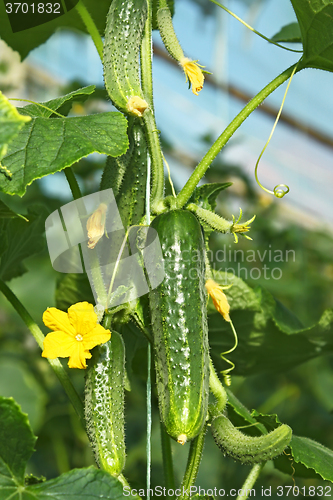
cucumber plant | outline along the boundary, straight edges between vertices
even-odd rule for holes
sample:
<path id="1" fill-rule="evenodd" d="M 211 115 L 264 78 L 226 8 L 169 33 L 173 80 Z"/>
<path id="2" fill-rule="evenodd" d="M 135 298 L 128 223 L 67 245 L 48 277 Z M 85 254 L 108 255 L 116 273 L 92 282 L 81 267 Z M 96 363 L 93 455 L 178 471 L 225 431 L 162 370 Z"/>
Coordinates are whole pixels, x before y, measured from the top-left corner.
<path id="1" fill-rule="evenodd" d="M 29 184 L 39 177 L 64 169 L 74 197 L 78 201 L 82 195 L 70 165 L 93 152 L 106 154 L 107 158 L 100 185 L 101 191 L 112 188 L 126 235 L 105 234 L 108 205 L 103 202 L 84 222 L 95 280 L 91 287 L 100 287 L 107 297 L 112 287 L 105 291 L 103 268 L 105 261 L 119 263 L 118 249 L 126 246 L 129 232 L 134 225 L 142 229 L 136 233 L 143 263 L 145 226 L 152 228 L 158 236 L 161 247 L 160 259 L 155 268 L 164 268 L 164 279 L 157 287 L 153 287 L 148 269 L 140 268 L 148 283 L 146 296 L 115 308 L 87 303 L 86 282 L 71 276 L 57 288 L 57 296 L 70 305 L 67 311 L 49 307 L 43 315 L 44 324 L 54 331 L 45 338 L 24 307 L 5 283 L 23 272 L 20 253 L 15 271 L 10 271 L 11 251 L 37 232 L 33 213 L 27 230 L 17 216 L 0 200 L 1 234 L 0 288 L 30 329 L 65 389 L 87 432 L 99 471 L 86 469 L 78 481 L 77 471 L 60 477 L 61 494 L 77 497 L 84 494 L 87 499 L 147 496 L 131 489 L 126 479 L 125 388 L 130 389 L 127 372 L 132 373 L 132 361 L 140 351 L 136 344 L 148 344 L 147 411 L 147 493 L 150 487 L 151 404 L 156 398 L 161 426 L 165 482 L 172 492 L 169 497 L 187 498 L 195 484 L 208 429 L 221 452 L 241 465 L 252 465 L 245 488 L 253 487 L 267 460 L 274 460 L 277 467 L 289 449 L 294 459 L 332 482 L 332 473 L 325 468 L 326 456 L 333 457 L 332 452 L 311 441 L 293 437 L 291 427 L 286 424 L 270 425 L 271 416 L 248 412 L 226 385 L 236 364 L 225 357 L 236 352 L 243 366 L 252 368 L 260 360 L 247 352 L 247 348 L 256 349 L 259 335 L 271 323 L 281 328 L 281 343 L 305 330 L 293 316 L 284 312 L 274 300 L 263 292 L 261 298 L 242 281 L 214 272 L 208 260 L 211 232 L 233 235 L 235 245 L 241 236 L 248 239 L 254 217 L 242 222 L 242 214 L 229 220 L 215 212 L 217 195 L 229 187 L 231 183 L 198 184 L 215 158 L 244 120 L 277 88 L 307 66 L 333 71 L 333 32 L 317 7 L 318 0 L 308 0 L 304 14 L 297 0 L 292 0 L 298 19 L 304 47 L 300 60 L 275 78 L 249 102 L 218 137 L 179 192 L 166 197 L 163 155 L 155 118 L 152 71 L 152 28 L 158 29 L 167 51 L 180 64 L 196 96 L 203 86 L 204 72 L 196 62 L 186 57 L 174 30 L 170 4 L 164 0 L 113 0 L 107 4 L 104 43 L 85 5 L 80 1 L 76 8 L 93 40 L 103 63 L 105 85 L 109 98 L 118 111 L 82 117 L 65 117 L 60 112 L 79 95 L 87 97 L 94 89 L 87 87 L 46 103 L 27 106 L 19 112 L 0 92 L 0 119 L 4 132 L 0 132 L 0 189 L 6 193 L 22 195 Z M 0 434 L 0 458 L 4 463 L 5 484 L 0 478 L 0 498 L 19 496 L 44 498 L 43 484 L 33 477 L 23 484 L 21 470 Z M 303 336 L 310 358 L 325 352 L 323 330 L 328 331 L 331 321 L 328 313 L 313 335 Z M 189 447 L 188 460 L 180 489 L 176 489 L 171 450 L 178 443 Z M 68 368 L 86 369 L 84 408 L 67 372 L 56 357 L 69 357 Z M 208 320 L 208 315 L 217 318 L 209 297 L 220 314 L 219 327 L 224 333 L 231 325 L 235 338 L 234 347 L 224 347 L 225 339 L 216 339 L 216 329 Z M 231 319 L 240 310 L 238 325 L 246 328 L 247 317 L 254 317 L 255 331 L 247 345 L 239 340 Z M 25 432 L 28 424 L 12 403 L 1 401 L 1 408 L 14 413 Z M 255 426 L 260 435 L 252 435 L 240 429 L 248 425 Z M 44 487 L 51 496 L 58 483 L 56 479 Z M 316 26 L 327 24 L 324 38 L 319 35 Z M 299 471 L 293 465 L 289 468 L 284 467 L 293 478 Z M 277 186 L 272 193 L 281 198 L 286 192 Z M 220 360 L 230 363 L 231 368 L 221 370 Z M 151 399 L 151 378 L 157 382 Z M 216 372 L 216 365 L 225 377 L 223 382 Z M 50 140 L 50 152 L 44 146 L 45 138 Z M 313 36 L 318 36 L 318 44 L 310 45 Z M 30 435 L 29 454 L 35 440 Z M 324 6 L 333 7 L 333 0 L 327 0 Z M 36 170 L 29 163 L 31 158 L 36 162 Z M 251 363 L 246 364 L 247 355 L 252 356 Z M 131 341 L 134 330 L 137 342 Z M 92 485 L 87 494 L 86 482 Z M 134 251 L 128 243 L 128 254 Z"/>

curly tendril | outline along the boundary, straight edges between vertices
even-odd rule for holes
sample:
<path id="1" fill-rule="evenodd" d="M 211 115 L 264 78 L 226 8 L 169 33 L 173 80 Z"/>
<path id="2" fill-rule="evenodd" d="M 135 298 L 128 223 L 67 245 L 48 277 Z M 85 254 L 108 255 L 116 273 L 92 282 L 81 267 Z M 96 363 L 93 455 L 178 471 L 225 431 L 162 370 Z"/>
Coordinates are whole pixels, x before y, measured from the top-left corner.
<path id="1" fill-rule="evenodd" d="M 278 198 L 283 198 L 290 190 L 288 185 L 283 184 L 279 184 L 274 187 L 273 191 L 266 188 L 262 185 L 258 178 L 258 167 L 261 159 L 266 149 L 270 142 L 278 122 L 281 115 L 282 111 L 288 91 L 293 77 L 297 69 L 298 65 L 297 63 L 291 75 L 286 88 L 282 101 L 280 108 L 275 121 L 268 139 L 266 143 L 259 156 L 255 166 L 255 178 L 258 185 L 266 192 L 273 195 Z"/>

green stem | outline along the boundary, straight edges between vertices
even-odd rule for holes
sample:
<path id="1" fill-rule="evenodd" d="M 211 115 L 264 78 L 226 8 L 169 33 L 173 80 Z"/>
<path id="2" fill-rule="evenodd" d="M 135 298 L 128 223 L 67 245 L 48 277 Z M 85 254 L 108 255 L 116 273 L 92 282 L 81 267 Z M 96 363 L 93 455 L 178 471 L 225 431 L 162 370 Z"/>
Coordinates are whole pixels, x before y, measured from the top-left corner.
<path id="1" fill-rule="evenodd" d="M 152 112 L 154 112 L 153 95 L 152 63 L 152 29 L 151 6 L 151 2 L 147 0 L 147 5 L 148 9 L 146 22 L 145 25 L 143 37 L 140 50 L 141 79 L 141 83 L 144 96 L 148 103 Z"/>
<path id="2" fill-rule="evenodd" d="M 223 412 L 226 406 L 227 402 L 227 394 L 222 384 L 217 375 L 211 359 L 210 360 L 210 374 L 209 381 L 210 389 L 217 401 L 217 403 L 215 406 L 219 413 Z"/>
<path id="3" fill-rule="evenodd" d="M 160 423 L 161 441 L 162 449 L 163 465 L 165 484 L 166 489 L 168 490 L 170 489 L 175 490 L 175 484 L 172 455 L 170 438 L 165 429 L 164 425 L 161 421 Z M 170 498 L 174 498 L 174 496 L 169 496 Z"/>
<path id="4" fill-rule="evenodd" d="M 255 464 L 252 468 L 241 489 L 242 493 L 238 495 L 236 500 L 245 500 L 250 496 L 252 496 L 251 491 L 263 468 L 266 463 L 266 462 L 263 463 Z"/>
<path id="5" fill-rule="evenodd" d="M 14 308 L 34 337 L 39 346 L 43 351 L 43 342 L 45 337 L 40 329 L 23 305 L 16 296 L 4 282 L 0 279 L 0 290 Z M 73 385 L 64 368 L 57 357 L 56 359 L 48 359 L 48 361 L 63 387 L 84 427 L 85 427 L 84 411 L 81 399 Z"/>
<path id="6" fill-rule="evenodd" d="M 94 288 L 97 295 L 97 302 L 107 307 L 107 295 L 97 255 L 95 252 L 89 254 L 90 269 L 90 273 L 92 277 L 93 283 Z M 64 169 L 64 172 L 72 193 L 74 200 L 78 201 L 82 198 L 82 194 L 76 178 L 74 173 L 71 167 L 67 167 L 69 168 Z M 83 202 L 78 205 L 77 204 L 81 217 L 86 216 L 86 210 Z M 82 252 L 81 245 L 79 245 L 81 259 L 83 262 L 83 256 Z"/>
<path id="7" fill-rule="evenodd" d="M 86 27 L 88 32 L 92 38 L 100 58 L 103 64 L 103 42 L 98 30 L 90 14 L 86 8 L 81 0 L 77 3 L 76 8 L 82 20 Z"/>
<path id="8" fill-rule="evenodd" d="M 131 487 L 130 487 L 128 482 L 124 476 L 122 475 L 124 474 L 121 474 L 116 478 L 120 481 L 124 488 L 130 489 L 126 491 L 132 491 Z M 133 494 L 131 493 L 130 497 L 132 498 L 136 498 L 137 500 L 141 500 L 141 498 L 138 494 L 133 492 Z"/>
<path id="9" fill-rule="evenodd" d="M 190 489 L 194 484 L 197 476 L 200 463 L 202 456 L 203 449 L 206 431 L 207 427 L 207 422 L 200 433 L 196 438 L 192 440 L 190 447 L 188 459 L 184 476 L 180 489 L 181 493 L 177 500 L 181 500 L 189 498 L 189 493 Z"/>
<path id="10" fill-rule="evenodd" d="M 155 117 L 151 109 L 147 108 L 143 115 L 146 131 L 147 140 L 151 159 L 152 180 L 151 199 L 151 209 L 155 214 L 163 208 L 164 180 L 164 171 L 163 160 L 159 137 L 159 132 L 156 127 Z"/>
<path id="11" fill-rule="evenodd" d="M 203 158 L 199 163 L 187 182 L 178 195 L 176 199 L 177 208 L 182 208 L 189 199 L 198 183 L 205 174 L 212 162 L 234 133 L 241 125 L 244 121 L 268 96 L 288 79 L 292 74 L 297 63 L 287 69 L 275 78 L 250 101 L 232 121 L 214 143 Z M 301 69 L 300 65 L 297 71 Z"/>

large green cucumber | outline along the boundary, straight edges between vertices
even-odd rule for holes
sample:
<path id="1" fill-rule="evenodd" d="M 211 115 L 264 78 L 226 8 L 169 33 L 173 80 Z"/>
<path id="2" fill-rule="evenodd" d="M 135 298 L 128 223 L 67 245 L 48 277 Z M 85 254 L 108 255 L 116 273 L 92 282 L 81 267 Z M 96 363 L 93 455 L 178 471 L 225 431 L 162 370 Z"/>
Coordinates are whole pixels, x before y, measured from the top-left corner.
<path id="1" fill-rule="evenodd" d="M 260 436 L 247 436 L 235 427 L 226 416 L 221 415 L 213 419 L 211 426 L 211 430 L 216 443 L 224 454 L 244 464 L 251 464 L 260 463 L 275 458 L 283 452 L 290 442 L 292 435 L 292 430 L 288 425 L 283 424 L 267 434 Z"/>
<path id="2" fill-rule="evenodd" d="M 135 96 L 143 99 L 143 95 L 140 84 L 139 61 L 139 52 L 145 23 L 147 16 L 147 0 L 112 0 L 107 18 L 104 47 L 104 76 L 106 88 L 113 103 L 120 110 L 126 113 L 130 111 L 128 105 L 130 98 Z"/>
<path id="3" fill-rule="evenodd" d="M 114 476 L 118 476 L 122 470 L 125 464 L 124 415 L 125 356 L 125 348 L 122 338 L 119 333 L 112 331 L 110 341 L 94 348 L 92 358 L 88 363 L 85 390 L 85 414 L 87 431 L 94 453 L 97 464 L 101 469 L 105 470 Z"/>
<path id="4" fill-rule="evenodd" d="M 181 444 L 197 436 L 206 420 L 209 388 L 209 363 L 207 317 L 206 308 L 204 241 L 200 224 L 193 214 L 185 210 L 175 210 L 156 216 L 151 225 L 158 233 L 163 253 L 165 276 L 164 281 L 155 289 L 150 291 L 150 304 L 154 342 L 155 362 L 160 415 L 168 433 Z"/>

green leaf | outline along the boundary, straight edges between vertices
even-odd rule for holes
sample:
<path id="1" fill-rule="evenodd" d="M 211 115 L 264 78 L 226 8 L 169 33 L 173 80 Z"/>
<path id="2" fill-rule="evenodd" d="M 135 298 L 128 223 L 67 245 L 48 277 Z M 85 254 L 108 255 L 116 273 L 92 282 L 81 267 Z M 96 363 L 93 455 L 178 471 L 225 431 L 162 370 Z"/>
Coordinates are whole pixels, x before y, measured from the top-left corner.
<path id="1" fill-rule="evenodd" d="M 302 40 L 300 28 L 298 23 L 294 22 L 289 24 L 282 27 L 281 30 L 272 37 L 271 40 L 275 42 L 298 43 L 302 43 Z"/>
<path id="2" fill-rule="evenodd" d="M 70 306 L 76 303 L 86 301 L 90 303 L 95 303 L 95 300 L 93 296 L 88 278 L 86 274 L 79 274 L 70 273 L 61 275 L 58 277 L 55 295 L 56 303 L 56 307 L 66 312 Z"/>
<path id="3" fill-rule="evenodd" d="M 260 423 L 258 425 L 257 421 L 251 413 L 238 399 L 232 392 L 229 388 L 225 388 L 228 396 L 228 405 L 232 407 L 235 412 L 247 422 L 251 424 L 256 424 L 252 426 L 259 430 L 262 434 L 266 434 L 267 431 L 264 425 Z"/>
<path id="4" fill-rule="evenodd" d="M 20 109 L 21 113 L 28 116 L 33 117 L 40 117 L 49 118 L 52 114 L 51 110 L 56 111 L 60 109 L 66 103 L 70 105 L 76 100 L 80 100 L 81 102 L 89 97 L 93 93 L 95 89 L 95 85 L 89 85 L 91 86 L 84 87 L 71 92 L 63 96 L 42 103 L 30 104 Z"/>
<path id="5" fill-rule="evenodd" d="M 114 111 L 81 117 L 53 118 L 32 118 L 30 122 L 25 125 L 11 143 L 2 163 L 13 173 L 10 181 L 3 176 L 0 180 L 0 190 L 10 194 L 18 194 L 23 197 L 27 186 L 31 184 L 34 180 L 63 169 L 71 165 L 80 159 L 94 152 L 114 156 L 118 156 L 124 153 L 128 146 L 128 138 L 126 133 L 127 119 L 121 114 Z"/>
<path id="6" fill-rule="evenodd" d="M 1 38 L 11 47 L 15 50 L 20 53 L 22 60 L 26 57 L 31 50 L 42 44 L 56 31 L 60 28 L 69 28 L 78 31 L 87 32 L 85 27 L 80 17 L 75 8 L 66 14 L 39 26 L 34 27 L 14 34 L 11 28 L 5 7 L 5 2 L 0 2 L 0 28 Z M 98 0 L 98 8 L 96 8 L 96 0 L 85 0 L 84 4 L 91 14 L 96 25 L 101 35 L 104 36 L 105 30 L 106 18 L 110 5 L 110 0 Z"/>
<path id="7" fill-rule="evenodd" d="M 26 485 L 24 481 L 24 474 L 27 462 L 33 452 L 36 439 L 32 432 L 26 415 L 21 412 L 20 408 L 13 399 L 0 397 L 0 500 L 58 500 L 62 498 L 69 500 L 114 500 L 124 499 L 123 485 L 115 478 L 105 472 L 92 467 L 73 470 L 54 479 L 39 483 L 29 477 Z"/>
<path id="8" fill-rule="evenodd" d="M 303 67 L 309 67 L 321 69 L 329 71 L 333 71 L 333 0 L 291 0 L 294 9 L 296 14 L 301 32 L 304 52 L 301 65 Z"/>
<path id="9" fill-rule="evenodd" d="M 23 116 L 19 114 L 16 108 L 10 104 L 6 97 L 0 92 L 0 174 L 1 172 L 1 161 L 3 157 L 6 153 L 8 149 L 8 145 L 18 133 L 25 123 L 30 122 L 30 117 Z M 6 173 L 10 176 L 10 172 Z"/>
<path id="10" fill-rule="evenodd" d="M 293 458 L 292 462 L 290 458 L 281 456 L 276 460 L 274 462 L 275 467 L 283 472 L 300 477 L 315 478 L 322 478 L 333 482 L 333 471 L 332 467 L 333 459 L 333 451 L 329 449 L 317 442 L 306 437 L 293 436 L 289 446 Z"/>
<path id="11" fill-rule="evenodd" d="M 0 248 L 3 242 L 7 243 L 0 253 L 0 276 L 5 282 L 15 277 L 20 276 L 26 272 L 26 268 L 22 262 L 24 259 L 41 251 L 45 248 L 44 234 L 46 213 L 44 209 L 35 207 L 35 209 L 28 212 L 29 222 L 21 219 L 16 219 L 0 220 Z"/>
<path id="12" fill-rule="evenodd" d="M 333 351 L 333 311 L 329 310 L 324 313 L 318 323 L 308 328 L 304 328 L 297 318 L 281 304 L 273 298 L 271 294 L 263 289 L 259 289 L 255 292 L 238 278 L 232 275 L 227 275 L 223 280 L 223 273 L 219 273 L 218 278 L 216 273 L 213 277 L 224 286 L 234 280 L 234 284 L 230 289 L 224 290 L 231 307 L 230 316 L 238 333 L 239 344 L 235 351 L 226 356 L 236 365 L 233 373 L 239 375 L 248 375 L 266 372 L 277 373 L 290 369 L 313 358 L 324 355 Z M 220 355 L 230 349 L 234 344 L 234 338 L 229 324 L 225 322 L 221 315 L 214 312 L 213 306 L 209 305 L 209 333 L 212 358 L 217 369 L 221 371 L 227 367 Z"/>
<path id="13" fill-rule="evenodd" d="M 232 185 L 231 181 L 224 183 L 212 183 L 203 185 L 196 188 L 191 197 L 188 203 L 194 203 L 202 208 L 209 210 L 214 211 L 216 207 L 216 199 L 218 195 L 222 190 L 226 189 Z"/>
<path id="14" fill-rule="evenodd" d="M 34 450 L 34 446 L 36 438 L 33 434 L 28 421 L 27 415 L 22 413 L 20 408 L 16 402 L 11 398 L 5 398 L 0 396 L 0 470 L 4 471 L 6 483 L 8 480 L 8 468 L 10 471 L 11 475 L 15 477 L 19 483 L 23 483 L 24 479 L 24 473 L 27 462 Z M 0 471 L 0 491 L 3 484 Z"/>
<path id="15" fill-rule="evenodd" d="M 0 200 L 0 219 L 17 218 L 21 218 L 27 221 L 28 221 L 28 219 L 22 215 L 18 214 L 17 214 L 10 209 L 5 203 Z"/>

